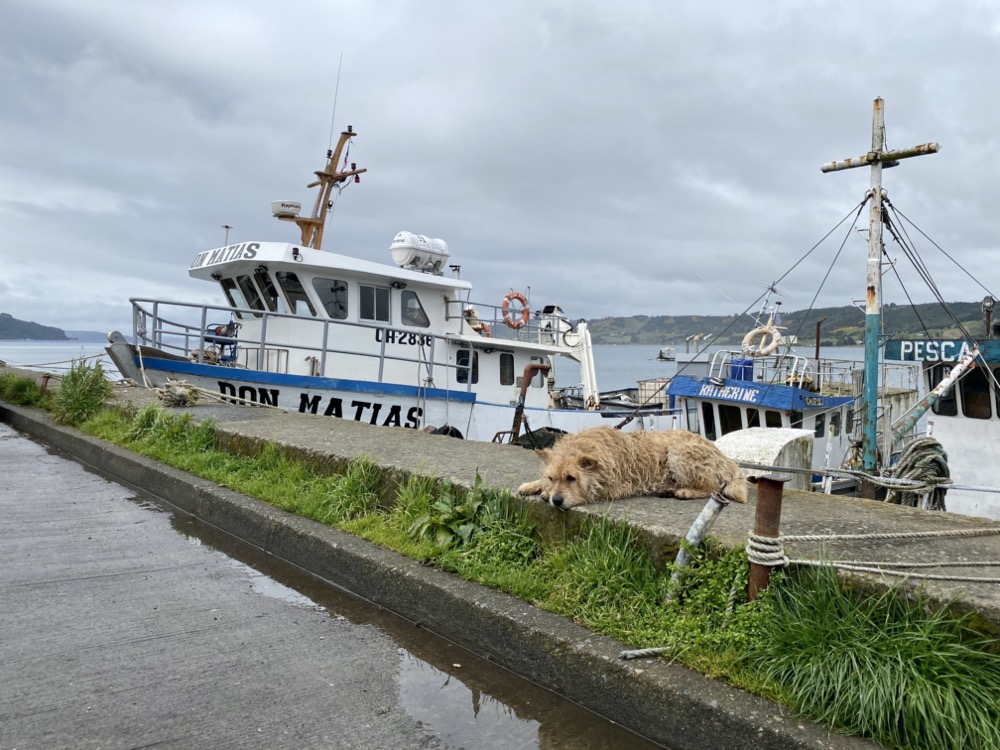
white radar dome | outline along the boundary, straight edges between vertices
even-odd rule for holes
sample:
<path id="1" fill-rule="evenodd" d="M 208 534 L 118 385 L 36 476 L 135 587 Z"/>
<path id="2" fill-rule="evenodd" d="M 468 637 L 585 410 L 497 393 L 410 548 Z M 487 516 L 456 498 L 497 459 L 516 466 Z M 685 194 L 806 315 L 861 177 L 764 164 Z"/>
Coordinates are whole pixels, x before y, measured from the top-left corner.
<path id="1" fill-rule="evenodd" d="M 390 251 L 394 262 L 401 267 L 431 273 L 441 273 L 450 255 L 445 241 L 441 239 L 429 238 L 423 235 L 418 235 L 405 231 L 397 233 L 390 246 Z"/>
<path id="2" fill-rule="evenodd" d="M 276 217 L 295 217 L 299 215 L 301 208 L 301 204 L 295 201 L 281 200 L 276 200 L 271 203 L 272 214 Z"/>

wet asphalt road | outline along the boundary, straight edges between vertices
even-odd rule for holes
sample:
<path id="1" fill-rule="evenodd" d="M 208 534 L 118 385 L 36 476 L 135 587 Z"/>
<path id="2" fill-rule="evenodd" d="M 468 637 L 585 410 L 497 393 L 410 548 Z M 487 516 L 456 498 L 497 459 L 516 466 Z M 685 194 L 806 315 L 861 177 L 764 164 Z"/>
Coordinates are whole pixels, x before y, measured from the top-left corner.
<path id="1" fill-rule="evenodd" d="M 135 491 L 110 482 L 0 425 L 0 671 L 0 750 L 67 748 L 447 748 L 650 749 L 654 746 L 409 624 L 179 514 L 165 511 Z"/>

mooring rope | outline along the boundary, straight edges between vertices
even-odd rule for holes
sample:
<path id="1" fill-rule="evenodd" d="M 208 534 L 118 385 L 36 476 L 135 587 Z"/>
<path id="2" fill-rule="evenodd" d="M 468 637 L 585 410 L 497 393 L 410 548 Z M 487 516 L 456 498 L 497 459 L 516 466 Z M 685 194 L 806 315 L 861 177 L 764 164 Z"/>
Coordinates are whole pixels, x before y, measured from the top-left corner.
<path id="1" fill-rule="evenodd" d="M 170 401 L 167 406 L 185 406 L 194 404 L 200 394 L 222 403 L 234 403 L 261 408 L 280 409 L 280 407 L 250 399 L 246 399 L 235 395 L 223 395 L 205 388 L 187 383 L 185 380 L 177 380 L 169 379 L 163 388 L 153 389 L 161 400 L 165 402 Z"/>
<path id="2" fill-rule="evenodd" d="M 922 437 L 912 442 L 905 450 L 896 464 L 887 470 L 887 475 L 921 482 L 927 485 L 927 489 L 894 489 L 888 493 L 885 502 L 912 507 L 920 506 L 922 494 L 927 496 L 924 506 L 931 510 L 945 510 L 945 496 L 947 489 L 941 484 L 951 479 L 947 461 L 947 455 L 939 441 L 932 437 Z"/>
<path id="3" fill-rule="evenodd" d="M 1000 527 L 992 527 L 990 528 L 952 529 L 937 531 L 885 532 L 876 532 L 865 534 L 824 534 L 802 535 L 784 535 L 780 537 L 783 541 L 818 542 L 826 541 L 855 540 L 913 539 L 927 538 L 974 537 L 1000 535 Z M 763 539 L 770 539 L 767 537 L 757 537 Z"/>
<path id="4" fill-rule="evenodd" d="M 69 369 L 75 362 L 102 358 L 108 355 L 101 353 L 97 354 L 77 357 L 67 360 L 54 361 L 54 362 L 13 364 L 0 360 L 0 366 L 7 366 L 20 369 L 28 369 L 46 367 L 53 367 L 59 365 L 66 366 L 60 369 Z"/>
<path id="5" fill-rule="evenodd" d="M 791 559 L 785 554 L 782 543 L 794 541 L 807 542 L 822 542 L 846 540 L 919 539 L 936 538 L 965 538 L 1000 535 L 1000 528 L 977 528 L 919 532 L 893 532 L 862 534 L 792 535 L 775 538 L 750 533 L 745 550 L 750 563 L 768 567 L 780 567 L 790 565 L 802 565 L 820 567 L 834 567 L 843 570 L 931 580 L 991 583 L 1000 583 L 999 577 L 960 576 L 913 572 L 914 568 L 927 567 L 1000 567 L 1000 562 L 985 561 L 965 562 L 940 561 L 919 563 L 886 561 L 842 561 Z"/>
<path id="6" fill-rule="evenodd" d="M 883 563 L 877 563 L 873 565 L 861 565 L 848 561 L 798 560 L 789 560 L 789 564 L 817 567 L 830 567 L 855 572 L 860 572 L 891 576 L 915 578 L 926 580 L 949 581 L 979 583 L 1000 583 L 1000 577 L 987 577 L 963 576 L 923 573 L 916 573 L 910 570 L 897 570 L 890 567 L 882 567 Z M 939 566 L 956 565 L 964 565 L 964 563 L 940 563 Z M 893 562 L 887 562 L 888 566 L 896 566 L 901 565 Z"/>

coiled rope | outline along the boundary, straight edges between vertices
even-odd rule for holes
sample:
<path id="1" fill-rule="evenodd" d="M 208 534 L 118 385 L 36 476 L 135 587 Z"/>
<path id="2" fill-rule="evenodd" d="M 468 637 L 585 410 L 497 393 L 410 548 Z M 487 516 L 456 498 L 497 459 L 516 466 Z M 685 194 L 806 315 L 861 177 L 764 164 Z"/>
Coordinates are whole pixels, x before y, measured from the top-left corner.
<path id="1" fill-rule="evenodd" d="M 886 498 L 886 502 L 916 508 L 921 502 L 921 495 L 927 495 L 922 506 L 928 509 L 942 511 L 946 510 L 945 503 L 946 488 L 940 485 L 951 480 L 947 460 L 947 454 L 939 441 L 932 437 L 922 437 L 911 443 L 905 450 L 897 463 L 886 471 L 888 475 L 923 483 L 926 487 L 890 490 Z"/>

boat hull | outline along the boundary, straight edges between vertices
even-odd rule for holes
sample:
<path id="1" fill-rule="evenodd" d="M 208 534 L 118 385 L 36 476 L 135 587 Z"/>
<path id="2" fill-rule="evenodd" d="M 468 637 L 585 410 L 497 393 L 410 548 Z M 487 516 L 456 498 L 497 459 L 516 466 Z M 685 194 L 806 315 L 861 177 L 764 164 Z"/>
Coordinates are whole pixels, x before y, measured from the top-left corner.
<path id="1" fill-rule="evenodd" d="M 138 383 L 154 388 L 165 386 L 169 380 L 182 381 L 197 388 L 205 397 L 235 404 L 283 409 L 290 412 L 351 420 L 372 425 L 445 432 L 471 440 L 509 442 L 517 405 L 492 403 L 478 399 L 474 392 L 355 380 L 283 374 L 189 361 L 168 356 L 144 346 L 142 358 L 131 345 L 120 343 L 108 347 L 109 354 L 123 373 L 128 373 Z M 596 426 L 616 426 L 628 415 L 625 411 L 607 410 L 545 409 L 525 407 L 522 413 L 523 429 L 537 430 L 544 427 L 569 432 Z M 623 429 L 672 429 L 677 421 L 664 414 L 637 414 Z"/>

